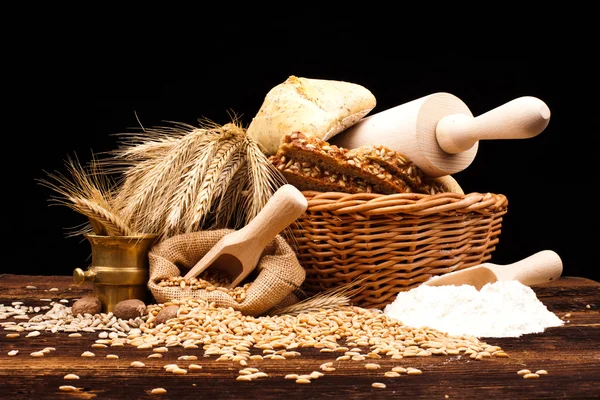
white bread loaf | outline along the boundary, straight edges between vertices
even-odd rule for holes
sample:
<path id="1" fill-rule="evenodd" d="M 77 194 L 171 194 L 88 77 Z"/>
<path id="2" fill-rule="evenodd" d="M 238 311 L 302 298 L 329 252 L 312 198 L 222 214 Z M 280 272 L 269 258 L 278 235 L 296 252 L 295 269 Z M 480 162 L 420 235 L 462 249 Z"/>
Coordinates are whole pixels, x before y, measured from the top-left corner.
<path id="1" fill-rule="evenodd" d="M 298 130 L 306 135 L 326 140 L 356 123 L 371 111 L 376 106 L 376 100 L 373 94 L 366 88 L 357 84 L 341 81 L 314 79 L 290 76 L 287 80 L 271 89 L 267 94 L 261 107 L 247 129 L 247 134 L 260 144 L 265 154 L 270 155 L 275 154 L 279 148 L 282 140 L 285 135 Z"/>

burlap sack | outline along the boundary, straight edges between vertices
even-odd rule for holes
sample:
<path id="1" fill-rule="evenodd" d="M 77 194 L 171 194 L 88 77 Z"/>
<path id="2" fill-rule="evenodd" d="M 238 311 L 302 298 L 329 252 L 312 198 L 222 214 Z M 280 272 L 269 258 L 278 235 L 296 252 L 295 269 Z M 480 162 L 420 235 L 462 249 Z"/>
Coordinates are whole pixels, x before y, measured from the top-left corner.
<path id="1" fill-rule="evenodd" d="M 193 297 L 206 299 L 222 307 L 230 307 L 247 315 L 258 316 L 266 313 L 273 308 L 294 304 L 301 300 L 300 287 L 304 281 L 306 272 L 299 262 L 294 251 L 281 235 L 276 236 L 266 247 L 262 253 L 255 271 L 250 277 L 256 276 L 247 291 L 245 299 L 240 303 L 227 293 L 220 291 L 193 290 L 189 288 L 173 287 L 162 287 L 158 285 L 160 281 L 175 276 L 183 276 L 225 235 L 233 231 L 229 229 L 219 229 L 176 235 L 154 245 L 149 252 L 149 276 L 148 287 L 157 302 L 164 303 L 170 300 Z"/>

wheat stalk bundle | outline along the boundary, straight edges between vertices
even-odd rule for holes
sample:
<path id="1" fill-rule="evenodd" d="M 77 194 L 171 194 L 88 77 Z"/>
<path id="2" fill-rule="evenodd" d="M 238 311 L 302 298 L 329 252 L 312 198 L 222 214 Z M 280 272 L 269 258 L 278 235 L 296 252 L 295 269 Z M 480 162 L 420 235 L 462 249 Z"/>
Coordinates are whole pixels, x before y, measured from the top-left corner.
<path id="1" fill-rule="evenodd" d="M 275 191 L 286 182 L 284 177 L 269 161 L 255 140 L 248 136 L 236 117 L 229 123 L 221 125 L 202 119 L 199 127 L 178 123 L 168 126 L 145 129 L 141 132 L 121 134 L 121 142 L 119 148 L 112 152 L 110 157 L 103 160 L 103 165 L 113 172 L 121 174 L 120 187 L 115 197 L 114 204 L 122 218 L 130 223 L 136 231 L 156 233 L 160 240 L 176 235 L 202 230 L 224 228 L 239 229 L 255 217 Z"/>
<path id="2" fill-rule="evenodd" d="M 55 200 L 88 217 L 89 221 L 85 231 L 108 235 L 154 234 L 161 240 L 175 235 L 203 230 L 224 228 L 239 229 L 255 217 L 278 188 L 287 181 L 268 159 L 255 140 L 248 136 L 237 118 L 233 117 L 231 122 L 221 126 L 206 119 L 200 121 L 200 127 L 171 121 L 171 125 L 120 134 L 120 145 L 103 159 L 94 161 L 88 172 L 76 161 L 69 159 L 67 166 L 71 174 L 71 179 L 59 173 L 48 174 L 53 181 L 43 180 L 39 182 L 60 194 Z"/>

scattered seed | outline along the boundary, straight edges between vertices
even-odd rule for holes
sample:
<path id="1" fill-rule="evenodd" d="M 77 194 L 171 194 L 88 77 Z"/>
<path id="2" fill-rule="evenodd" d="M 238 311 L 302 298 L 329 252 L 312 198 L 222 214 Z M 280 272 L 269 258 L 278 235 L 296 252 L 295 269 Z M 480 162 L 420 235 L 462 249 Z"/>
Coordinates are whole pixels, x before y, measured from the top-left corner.
<path id="1" fill-rule="evenodd" d="M 268 377 L 268 374 L 264 372 L 260 371 L 258 371 L 248 376 L 252 377 L 252 379 L 260 378 L 264 378 Z"/>
<path id="2" fill-rule="evenodd" d="M 76 333 L 71 333 L 67 336 L 69 337 L 78 338 L 82 337 L 81 333 L 75 332 Z"/>
<path id="3" fill-rule="evenodd" d="M 29 289 L 37 289 L 37 287 L 32 285 L 28 285 L 24 288 Z"/>
<path id="4" fill-rule="evenodd" d="M 312 373 L 311 371 L 310 378 L 313 379 L 317 379 L 323 376 L 324 376 L 324 374 L 318 371 L 313 371 Z"/>
<path id="5" fill-rule="evenodd" d="M 69 385 L 63 385 L 58 387 L 60 391 L 70 392 L 77 391 L 77 388 L 73 386 Z"/>
<path id="6" fill-rule="evenodd" d="M 163 367 L 167 372 L 171 372 L 176 369 L 180 367 L 179 366 L 175 364 L 168 364 Z"/>
<path id="7" fill-rule="evenodd" d="M 106 355 L 106 358 L 109 359 L 117 359 L 120 357 L 117 355 L 113 354 L 110 354 Z"/>
<path id="8" fill-rule="evenodd" d="M 252 377 L 251 377 L 247 375 L 237 375 L 239 376 L 235 379 L 238 381 L 252 381 Z"/>
<path id="9" fill-rule="evenodd" d="M 386 371 L 384 374 L 385 377 L 389 377 L 390 378 L 394 377 L 398 377 L 401 375 L 397 372 L 391 371 Z"/>
<path id="10" fill-rule="evenodd" d="M 48 291 L 59 291 L 59 289 L 55 287 L 48 289 Z"/>
<path id="11" fill-rule="evenodd" d="M 420 369 L 409 367 L 408 369 L 407 367 L 407 372 L 405 372 L 409 375 L 418 375 L 422 374 L 422 371 Z"/>
<path id="12" fill-rule="evenodd" d="M 16 356 L 18 354 L 19 350 L 15 350 L 17 349 L 13 350 L 12 350 L 8 352 L 8 356 Z"/>
<path id="13" fill-rule="evenodd" d="M 524 373 L 523 378 L 528 379 L 535 378 L 539 378 L 539 375 L 535 373 L 527 373 L 529 374 L 525 374 Z"/>
<path id="14" fill-rule="evenodd" d="M 105 344 L 97 343 L 95 343 L 90 346 L 93 348 L 106 348 L 109 347 Z"/>
<path id="15" fill-rule="evenodd" d="M 151 390 L 151 394 L 163 394 L 167 393 L 166 389 L 162 388 L 155 388 Z"/>
<path id="16" fill-rule="evenodd" d="M 135 367 L 143 367 L 146 365 L 142 362 L 138 361 L 133 361 L 130 365 L 130 366 Z"/>
<path id="17" fill-rule="evenodd" d="M 95 354 L 89 351 L 86 351 L 81 354 L 81 357 L 94 357 L 95 355 Z"/>
<path id="18" fill-rule="evenodd" d="M 183 355 L 178 357 L 178 360 L 189 361 L 194 361 L 198 359 L 197 356 L 193 355 Z M 156 354 L 161 354 L 159 353 L 158 353 Z"/>
<path id="19" fill-rule="evenodd" d="M 76 380 L 80 379 L 78 375 L 70 373 L 70 374 L 65 375 L 64 378 L 66 380 Z"/>
<path id="20" fill-rule="evenodd" d="M 18 333 L 10 333 L 5 336 L 8 338 L 16 338 L 20 336 L 20 334 Z"/>
<path id="21" fill-rule="evenodd" d="M 197 364 L 191 364 L 188 366 L 188 370 L 191 371 L 200 371 L 202 368 L 203 367 Z"/>
<path id="22" fill-rule="evenodd" d="M 169 351 L 167 347 L 159 347 L 154 349 L 153 348 L 153 352 L 160 353 L 164 353 Z M 140 348 L 139 346 L 138 348 Z"/>
<path id="23" fill-rule="evenodd" d="M 289 380 L 297 380 L 298 378 L 298 374 L 288 374 L 286 375 L 285 375 L 284 379 Z"/>
<path id="24" fill-rule="evenodd" d="M 517 374 L 522 376 L 528 374 L 532 372 L 528 369 L 522 369 L 517 372 Z"/>
<path id="25" fill-rule="evenodd" d="M 31 356 L 36 357 L 42 357 L 46 354 L 45 353 L 41 351 L 36 351 L 38 352 L 34 352 L 30 353 Z"/>
<path id="26" fill-rule="evenodd" d="M 299 378 L 294 381 L 298 384 L 310 384 L 312 380 L 304 378 Z"/>
<path id="27" fill-rule="evenodd" d="M 536 374 L 541 375 L 546 375 L 549 373 L 545 370 L 541 369 L 542 370 L 538 370 L 534 373 Z"/>
<path id="28" fill-rule="evenodd" d="M 35 337 L 40 335 L 40 332 L 38 331 L 33 331 L 29 332 L 26 336 L 27 337 Z"/>
<path id="29" fill-rule="evenodd" d="M 160 353 L 152 353 L 146 358 L 161 358 L 164 356 Z"/>
<path id="30" fill-rule="evenodd" d="M 379 364 L 373 363 L 367 363 L 366 365 L 365 363 L 365 368 L 369 370 L 375 370 L 381 368 Z"/>
<path id="31" fill-rule="evenodd" d="M 378 388 L 382 389 L 387 387 L 386 386 L 384 383 L 379 382 L 375 382 L 370 385 L 374 388 Z"/>
<path id="32" fill-rule="evenodd" d="M 401 374 L 402 373 L 406 373 L 407 371 L 407 369 L 403 367 L 399 366 L 395 367 L 394 366 L 391 370 L 392 372 L 396 372 Z"/>
<path id="33" fill-rule="evenodd" d="M 588 303 L 586 306 L 586 309 L 590 309 L 591 307 Z"/>

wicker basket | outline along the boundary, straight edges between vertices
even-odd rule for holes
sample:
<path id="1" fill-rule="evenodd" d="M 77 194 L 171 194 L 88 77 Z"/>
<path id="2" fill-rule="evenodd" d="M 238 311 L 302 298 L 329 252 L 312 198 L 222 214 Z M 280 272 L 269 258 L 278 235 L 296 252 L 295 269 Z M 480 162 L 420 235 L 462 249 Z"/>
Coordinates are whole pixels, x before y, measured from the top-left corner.
<path id="1" fill-rule="evenodd" d="M 398 293 L 417 286 L 431 277 L 477 265 L 489 260 L 499 240 L 502 218 L 507 210 L 508 199 L 503 195 L 487 193 L 471 193 L 467 194 L 445 193 L 430 195 L 407 193 L 387 195 L 379 194 L 350 194 L 334 192 L 303 191 L 308 203 L 308 210 L 291 227 L 293 244 L 299 260 L 307 273 L 303 288 L 310 295 L 341 286 L 348 286 L 353 280 L 365 278 L 360 283 L 362 290 L 351 298 L 353 304 L 364 307 L 383 309 L 385 305 L 393 301 Z"/>

